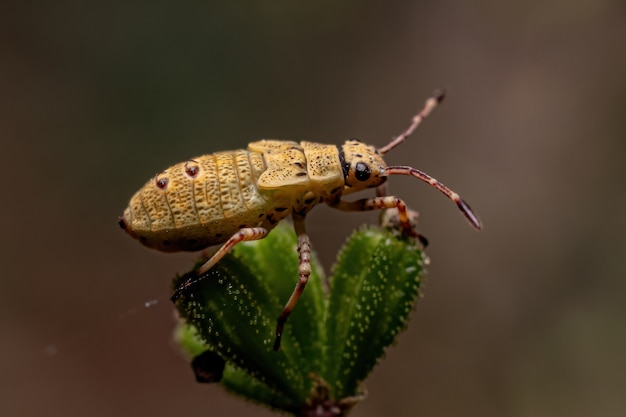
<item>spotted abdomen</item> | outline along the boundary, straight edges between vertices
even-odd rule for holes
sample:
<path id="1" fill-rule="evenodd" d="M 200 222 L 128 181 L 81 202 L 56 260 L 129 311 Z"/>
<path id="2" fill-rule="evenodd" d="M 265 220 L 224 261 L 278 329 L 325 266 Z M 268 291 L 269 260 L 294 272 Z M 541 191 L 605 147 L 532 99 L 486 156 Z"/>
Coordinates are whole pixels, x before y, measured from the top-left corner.
<path id="1" fill-rule="evenodd" d="M 262 155 L 245 149 L 205 155 L 175 165 L 158 174 L 147 183 L 133 196 L 120 221 L 120 225 L 132 236 L 147 246 L 164 251 L 194 251 L 224 242 L 240 228 L 261 226 L 270 229 L 283 217 L 290 213 L 286 210 L 275 211 L 276 203 L 269 192 L 258 190 L 257 180 L 266 167 Z"/>

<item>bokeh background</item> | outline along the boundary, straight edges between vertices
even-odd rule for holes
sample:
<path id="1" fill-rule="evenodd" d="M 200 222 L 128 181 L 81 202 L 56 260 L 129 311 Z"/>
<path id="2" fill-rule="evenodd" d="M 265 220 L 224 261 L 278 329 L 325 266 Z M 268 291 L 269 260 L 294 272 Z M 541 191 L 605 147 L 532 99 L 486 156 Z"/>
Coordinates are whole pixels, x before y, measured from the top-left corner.
<path id="1" fill-rule="evenodd" d="M 451 203 L 426 185 L 409 178 L 393 178 L 390 190 L 420 211 L 421 232 L 430 239 L 431 264 L 425 292 L 407 331 L 368 380 L 369 398 L 355 409 L 353 416 L 626 416 L 626 215 L 626 4 L 620 0 L 434 1 L 244 1 L 162 2 L 113 0 L 106 2 L 58 1 L 5 2 L 0 17 L 0 169 L 2 173 L 0 315 L 0 416 L 144 416 L 271 415 L 269 411 L 228 396 L 217 386 L 198 385 L 170 341 L 174 320 L 167 296 L 171 277 L 189 268 L 193 254 L 166 255 L 146 249 L 123 234 L 116 223 L 131 194 L 154 174 L 172 164 L 200 154 L 241 147 L 261 137 L 338 143 L 353 136 L 380 146 L 400 132 L 435 87 L 447 87 L 449 97 L 413 138 L 388 156 L 391 163 L 413 165 L 435 176 L 464 196 L 484 220 L 484 232 L 473 232 Z M 362 223 L 376 221 L 376 214 L 344 214 L 321 206 L 310 215 L 307 227 L 327 269 L 348 233 Z M 155 298 L 162 300 L 147 310 L 144 303 Z"/>

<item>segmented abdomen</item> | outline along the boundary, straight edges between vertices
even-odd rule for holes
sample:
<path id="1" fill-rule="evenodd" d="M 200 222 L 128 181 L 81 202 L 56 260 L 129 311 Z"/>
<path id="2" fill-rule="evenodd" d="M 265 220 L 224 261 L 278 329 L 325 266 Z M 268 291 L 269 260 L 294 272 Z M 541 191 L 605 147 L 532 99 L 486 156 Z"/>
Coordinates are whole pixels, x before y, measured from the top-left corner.
<path id="1" fill-rule="evenodd" d="M 120 222 L 129 233 L 147 246 L 166 251 L 197 250 L 224 242 L 240 228 L 260 226 L 272 228 L 275 223 L 274 218 L 270 225 L 266 213 L 272 213 L 274 204 L 269 194 L 259 191 L 256 185 L 259 176 L 266 168 L 261 154 L 244 150 L 237 150 L 206 155 L 175 165 L 158 174 L 134 195 Z"/>

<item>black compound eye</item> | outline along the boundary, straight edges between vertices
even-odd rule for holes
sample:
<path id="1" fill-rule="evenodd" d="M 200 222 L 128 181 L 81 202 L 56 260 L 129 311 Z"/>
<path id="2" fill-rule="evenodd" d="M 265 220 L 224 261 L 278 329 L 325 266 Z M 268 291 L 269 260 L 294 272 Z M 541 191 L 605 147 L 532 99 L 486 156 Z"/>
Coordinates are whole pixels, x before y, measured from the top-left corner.
<path id="1" fill-rule="evenodd" d="M 360 181 L 366 181 L 370 178 L 371 174 L 371 171 L 368 165 L 362 162 L 358 162 L 356 165 L 356 169 L 355 174 L 356 179 Z"/>

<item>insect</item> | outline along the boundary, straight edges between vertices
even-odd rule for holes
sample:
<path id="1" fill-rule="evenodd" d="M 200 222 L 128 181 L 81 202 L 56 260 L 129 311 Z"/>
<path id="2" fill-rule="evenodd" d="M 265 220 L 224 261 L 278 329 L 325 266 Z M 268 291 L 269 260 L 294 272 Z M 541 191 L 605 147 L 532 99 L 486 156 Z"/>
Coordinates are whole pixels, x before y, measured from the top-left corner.
<path id="1" fill-rule="evenodd" d="M 411 226 L 405 203 L 397 197 L 386 195 L 385 182 L 390 175 L 408 175 L 428 183 L 452 200 L 475 229 L 481 229 L 481 222 L 469 206 L 453 191 L 428 174 L 408 166 L 387 166 L 382 156 L 405 141 L 442 100 L 445 93 L 437 91 L 428 100 L 406 130 L 380 149 L 351 138 L 340 146 L 306 142 L 263 140 L 250 143 L 247 149 L 208 154 L 179 163 L 159 173 L 151 179 L 132 197 L 119 222 L 122 229 L 146 246 L 165 252 L 196 251 L 215 245 L 222 245 L 213 256 L 199 268 L 196 279 L 182 284 L 171 297 L 173 302 L 218 262 L 239 242 L 263 239 L 283 218 L 291 216 L 298 241 L 297 250 L 299 254 L 298 282 L 277 320 L 274 349 L 278 351 L 285 322 L 301 296 L 311 272 L 310 261 L 311 243 L 305 227 L 306 214 L 317 205 L 323 203 L 344 212 L 397 208 L 400 227 L 406 236 L 420 237 Z M 347 201 L 341 197 L 369 188 L 377 188 L 376 197 Z"/>

